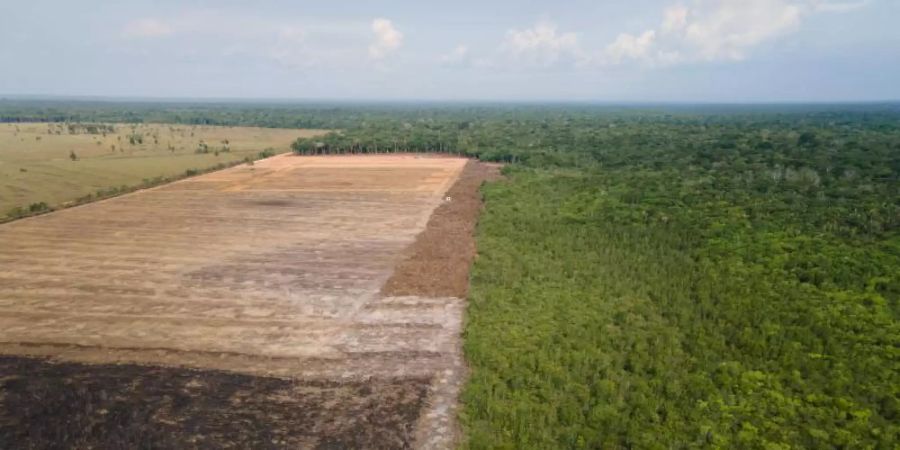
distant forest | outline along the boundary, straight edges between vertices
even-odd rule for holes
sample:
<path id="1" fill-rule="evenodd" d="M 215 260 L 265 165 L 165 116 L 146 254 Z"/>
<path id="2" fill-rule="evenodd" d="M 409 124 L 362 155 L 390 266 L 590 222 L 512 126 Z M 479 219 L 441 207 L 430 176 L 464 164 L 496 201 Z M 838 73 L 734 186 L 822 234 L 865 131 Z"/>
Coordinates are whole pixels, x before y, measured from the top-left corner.
<path id="1" fill-rule="evenodd" d="M 463 397 L 468 448 L 854 448 L 896 449 L 900 436 L 900 104 L 790 105 L 718 105 L 308 104 L 163 104 L 0 100 L 0 121 L 145 122 L 335 129 L 324 137 L 297 140 L 292 147 L 298 154 L 442 152 L 507 163 L 504 180 L 483 186 L 486 208 L 477 227 L 478 258 L 473 268 L 464 346 L 472 372 Z"/>

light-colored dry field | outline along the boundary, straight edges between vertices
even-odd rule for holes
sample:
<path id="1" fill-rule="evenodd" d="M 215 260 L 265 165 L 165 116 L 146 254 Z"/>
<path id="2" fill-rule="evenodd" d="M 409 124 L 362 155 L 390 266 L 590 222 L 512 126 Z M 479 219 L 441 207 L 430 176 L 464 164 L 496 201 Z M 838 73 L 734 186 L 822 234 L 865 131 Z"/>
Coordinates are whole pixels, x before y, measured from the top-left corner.
<path id="1" fill-rule="evenodd" d="M 367 383 L 371 380 L 426 380 L 429 385 L 409 441 L 437 449 L 450 443 L 454 411 L 451 405 L 463 370 L 458 341 L 464 300 L 456 298 L 382 297 L 381 288 L 466 164 L 462 158 L 404 156 L 281 156 L 78 207 L 0 225 L 0 354 L 49 357 L 54 360 L 95 364 L 137 363 L 144 365 L 184 367 L 316 382 Z M 315 446 L 319 437 L 310 437 L 299 446 Z"/>
<path id="2" fill-rule="evenodd" d="M 242 160 L 270 147 L 278 153 L 287 151 L 294 139 L 325 133 L 320 130 L 299 130 L 244 127 L 195 126 L 160 124 L 107 124 L 112 130 L 95 125 L 54 123 L 0 123 L 0 217 L 15 207 L 27 207 L 32 203 L 44 202 L 53 207 L 103 189 L 140 185 L 144 179 L 179 176 L 189 169 L 206 169 L 218 164 Z M 196 153 L 203 143 L 209 153 Z M 141 137 L 132 143 L 131 136 Z M 71 158 L 73 151 L 77 161 Z"/>

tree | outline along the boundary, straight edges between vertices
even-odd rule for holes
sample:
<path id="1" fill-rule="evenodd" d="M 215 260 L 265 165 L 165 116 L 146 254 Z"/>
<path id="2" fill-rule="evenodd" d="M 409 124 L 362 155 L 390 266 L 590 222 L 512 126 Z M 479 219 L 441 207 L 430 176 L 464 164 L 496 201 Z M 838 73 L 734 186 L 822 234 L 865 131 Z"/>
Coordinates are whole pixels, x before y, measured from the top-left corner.
<path id="1" fill-rule="evenodd" d="M 818 139 L 816 133 L 809 131 L 807 131 L 800 134 L 797 141 L 798 146 L 805 147 L 814 147 L 818 145 Z"/>

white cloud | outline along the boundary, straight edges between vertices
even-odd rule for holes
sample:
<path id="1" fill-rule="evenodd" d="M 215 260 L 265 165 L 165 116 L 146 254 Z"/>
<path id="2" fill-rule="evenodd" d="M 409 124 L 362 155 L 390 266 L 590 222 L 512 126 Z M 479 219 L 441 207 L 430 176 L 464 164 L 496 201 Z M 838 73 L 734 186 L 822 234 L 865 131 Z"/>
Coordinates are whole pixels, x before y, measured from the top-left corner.
<path id="1" fill-rule="evenodd" d="M 509 30 L 501 48 L 516 60 L 538 66 L 550 66 L 564 59 L 573 59 L 578 62 L 583 62 L 586 58 L 585 53 L 580 47 L 577 35 L 571 32 L 557 33 L 557 28 L 555 24 L 548 22 L 540 22 L 531 28 L 520 30 Z"/>
<path id="2" fill-rule="evenodd" d="M 620 33 L 613 42 L 606 46 L 605 51 L 596 61 L 602 64 L 617 64 L 632 60 L 654 65 L 666 65 L 694 61 L 724 61 L 745 59 L 754 47 L 796 31 L 806 17 L 819 12 L 847 12 L 865 6 L 870 0 L 862 0 L 851 2 L 834 2 L 826 0 L 694 0 L 690 5 L 676 4 L 667 8 L 663 12 L 659 32 L 648 30 L 639 35 Z"/>
<path id="3" fill-rule="evenodd" d="M 618 63 L 626 59 L 646 59 L 651 56 L 651 51 L 655 43 L 656 38 L 656 34 L 654 30 L 649 30 L 637 36 L 624 33 L 618 35 L 615 41 L 607 46 L 605 55 L 610 63 Z"/>
<path id="4" fill-rule="evenodd" d="M 596 51 L 585 51 L 577 34 L 572 32 L 559 32 L 555 24 L 543 21 L 530 28 L 509 30 L 501 47 L 502 51 L 514 61 L 546 67 L 563 62 L 572 62 L 578 65 L 606 66 L 634 62 L 650 66 L 659 66 L 701 61 L 732 61 L 745 59 L 755 47 L 796 31 L 807 16 L 820 12 L 845 12 L 864 6 L 869 0 L 843 0 L 843 4 L 829 0 L 684 0 L 662 10 L 661 21 L 657 27 L 639 33 L 620 32 L 613 41 Z"/>
<path id="5" fill-rule="evenodd" d="M 664 13 L 664 18 L 661 29 L 662 33 L 669 33 L 683 30 L 687 23 L 687 19 L 689 11 L 687 7 L 679 4 L 679 5 L 672 6 L 666 9 Z"/>
<path id="6" fill-rule="evenodd" d="M 803 5 L 790 0 L 718 0 L 711 2 L 707 1 L 699 2 L 697 7 L 691 10 L 691 16 L 684 30 L 684 40 L 695 51 L 698 58 L 705 60 L 718 60 L 722 59 L 739 60 L 744 58 L 747 50 L 762 43 L 792 31 L 797 28 L 804 13 Z"/>
<path id="7" fill-rule="evenodd" d="M 324 68 L 341 70 L 355 66 L 368 55 L 380 58 L 397 49 L 402 42 L 402 35 L 385 19 L 376 20 L 297 18 L 260 16 L 251 14 L 238 14 L 234 11 L 207 9 L 186 9 L 173 16 L 138 20 L 128 23 L 121 35 L 130 38 L 145 38 L 175 35 L 179 39 L 167 39 L 167 48 L 161 50 L 171 56 L 188 52 L 215 53 L 226 58 L 258 58 L 275 63 L 278 67 L 301 71 Z M 376 40 L 371 39 L 374 30 Z"/>
<path id="8" fill-rule="evenodd" d="M 310 52 L 306 41 L 308 33 L 304 29 L 294 26 L 285 26 L 278 32 L 278 36 L 274 45 L 266 52 L 266 56 L 279 63 L 287 67 L 296 69 L 301 68 L 309 68 L 315 66 L 318 62 Z"/>
<path id="9" fill-rule="evenodd" d="M 369 47 L 369 56 L 373 59 L 382 59 L 399 48 L 402 44 L 403 38 L 403 34 L 395 28 L 391 21 L 383 18 L 377 18 L 372 21 L 371 29 L 375 36 L 375 40 Z"/>
<path id="10" fill-rule="evenodd" d="M 356 66 L 366 56 L 366 43 L 368 38 L 364 24 L 358 27 L 358 31 L 329 28 L 321 24 L 282 25 L 273 39 L 270 35 L 258 42 L 257 52 L 247 55 L 252 56 L 260 55 L 275 62 L 288 69 L 303 71 L 323 68 L 340 70 Z"/>
<path id="11" fill-rule="evenodd" d="M 460 64 L 466 61 L 469 53 L 468 47 L 464 45 L 458 45 L 453 49 L 449 52 L 445 54 L 440 56 L 439 61 L 445 64 Z"/>
<path id="12" fill-rule="evenodd" d="M 658 50 L 654 56 L 653 63 L 658 66 L 666 66 L 675 64 L 683 62 L 685 59 L 683 55 L 680 51 L 676 50 Z"/>
<path id="13" fill-rule="evenodd" d="M 159 20 L 151 18 L 144 18 L 127 23 L 122 32 L 123 36 L 130 38 L 152 38 L 169 36 L 174 33 L 173 27 Z"/>

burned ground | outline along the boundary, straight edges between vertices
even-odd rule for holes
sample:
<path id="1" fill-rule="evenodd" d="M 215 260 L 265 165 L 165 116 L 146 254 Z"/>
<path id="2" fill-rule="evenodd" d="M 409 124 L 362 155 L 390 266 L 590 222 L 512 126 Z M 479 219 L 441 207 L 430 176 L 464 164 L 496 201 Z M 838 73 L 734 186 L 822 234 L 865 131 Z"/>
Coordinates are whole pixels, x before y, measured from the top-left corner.
<path id="1" fill-rule="evenodd" d="M 56 363 L 34 358 L 0 357 L 0 448 L 362 448 L 409 448 L 412 444 L 413 427 L 422 409 L 430 380 L 426 378 L 340 382 L 332 381 L 305 381 L 245 375 L 221 371 L 130 365 L 90 365 L 74 363 Z"/>

